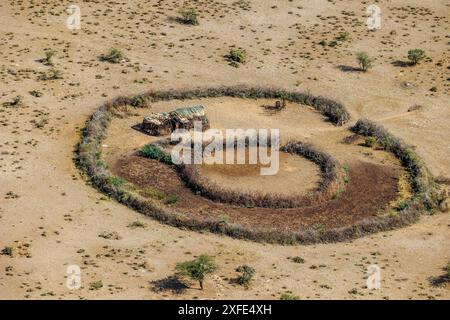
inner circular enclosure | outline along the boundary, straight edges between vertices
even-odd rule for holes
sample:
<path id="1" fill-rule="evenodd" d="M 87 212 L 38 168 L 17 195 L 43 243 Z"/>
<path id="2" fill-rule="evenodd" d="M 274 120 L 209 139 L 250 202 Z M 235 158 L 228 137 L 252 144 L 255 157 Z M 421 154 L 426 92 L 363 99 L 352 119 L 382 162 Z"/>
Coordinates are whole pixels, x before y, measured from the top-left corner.
<path id="1" fill-rule="evenodd" d="M 263 164 L 258 160 L 256 164 L 249 162 L 249 152 L 253 152 L 258 153 L 258 147 L 246 147 L 244 151 L 246 160 L 244 164 L 240 164 L 236 163 L 232 164 L 209 164 L 205 163 L 198 166 L 199 174 L 207 178 L 212 182 L 219 185 L 225 189 L 244 192 L 275 193 L 285 195 L 304 194 L 308 192 L 313 191 L 318 187 L 321 179 L 321 173 L 319 167 L 312 162 L 300 156 L 280 151 L 277 161 L 279 161 L 278 171 L 273 175 L 263 175 L 261 170 L 264 166 L 266 168 L 270 166 Z M 237 154 L 238 150 L 236 148 L 234 159 L 237 159 Z M 268 154 L 271 155 L 271 151 L 268 147 Z M 287 189 L 286 186 L 292 186 Z"/>

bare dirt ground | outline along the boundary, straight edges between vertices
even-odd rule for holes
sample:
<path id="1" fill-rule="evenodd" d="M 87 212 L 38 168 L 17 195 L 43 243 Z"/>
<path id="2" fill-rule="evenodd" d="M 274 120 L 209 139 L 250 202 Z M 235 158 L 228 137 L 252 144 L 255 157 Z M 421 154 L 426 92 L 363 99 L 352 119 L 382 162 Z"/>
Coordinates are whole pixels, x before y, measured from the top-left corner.
<path id="1" fill-rule="evenodd" d="M 0 298 L 70 299 L 89 298 L 144 299 L 167 298 L 223 298 L 227 299 L 276 298 L 288 290 L 302 299 L 384 299 L 450 299 L 449 287 L 432 287 L 428 278 L 441 275 L 450 258 L 450 215 L 446 213 L 423 217 L 413 226 L 344 243 L 308 246 L 280 246 L 241 241 L 206 233 L 196 233 L 169 227 L 144 217 L 109 199 L 89 186 L 80 175 L 72 159 L 79 132 L 88 116 L 103 102 L 118 95 L 142 92 L 149 89 L 182 88 L 196 86 L 247 84 L 306 90 L 343 101 L 354 119 L 365 117 L 381 122 L 393 133 L 413 145 L 435 175 L 450 176 L 449 47 L 450 6 L 444 1 L 377 1 L 382 10 L 383 24 L 380 30 L 368 31 L 365 25 L 367 4 L 356 1 L 248 1 L 201 1 L 189 3 L 200 10 L 200 26 L 184 26 L 169 18 L 176 16 L 180 3 L 137 0 L 111 3 L 81 2 L 82 29 L 76 33 L 66 29 L 66 4 L 59 1 L 37 1 L 33 3 L 9 0 L 0 3 L 0 209 L 0 248 L 13 247 L 12 256 L 0 254 Z M 154 292 L 151 282 L 173 275 L 175 264 L 203 253 L 213 255 L 221 269 L 205 283 L 204 292 L 194 287 L 178 294 L 168 291 Z M 234 269 L 243 263 L 256 268 L 255 280 L 248 290 L 228 282 L 236 275 Z M 51 69 L 40 62 L 47 48 L 55 50 L 54 65 L 62 74 L 63 79 L 37 80 L 40 74 Z M 233 45 L 245 48 L 249 52 L 248 62 L 238 68 L 230 67 L 223 57 Z M 70 291 L 66 286 L 66 270 L 68 265 L 80 265 L 82 272 L 82 289 Z M 382 287 L 378 290 L 366 289 L 367 266 L 378 263 L 382 271 Z M 357 65 L 354 54 L 363 50 L 376 59 L 368 73 L 352 71 Z M 405 66 L 406 52 L 416 47 L 425 49 L 429 58 L 414 67 Z M 118 47 L 128 59 L 116 65 L 98 60 L 111 47 Z M 343 134 L 325 123 L 309 135 Z M 319 44 L 323 39 L 330 43 L 344 31 L 349 32 L 350 38 L 333 46 Z M 2 105 L 18 95 L 24 96 L 22 105 Z M 98 237 L 104 231 L 118 233 L 117 240 Z M 306 262 L 300 265 L 287 258 L 300 255 Z M 126 227 L 136 220 L 144 222 L 145 228 Z M 90 289 L 90 283 L 102 281 L 103 287 Z M 421 105 L 418 110 L 407 112 L 413 105 Z M 320 139 L 324 148 L 329 147 L 325 139 Z"/>

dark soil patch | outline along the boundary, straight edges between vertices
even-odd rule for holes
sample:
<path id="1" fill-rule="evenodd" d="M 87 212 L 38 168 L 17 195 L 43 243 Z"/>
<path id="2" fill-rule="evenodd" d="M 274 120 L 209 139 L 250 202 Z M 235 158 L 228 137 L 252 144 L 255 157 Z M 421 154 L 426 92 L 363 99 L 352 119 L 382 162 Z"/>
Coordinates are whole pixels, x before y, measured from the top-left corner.
<path id="1" fill-rule="evenodd" d="M 345 190 L 336 198 L 324 203 L 312 206 L 289 209 L 255 208 L 238 207 L 214 202 L 194 193 L 184 185 L 175 168 L 164 164 L 156 160 L 143 158 L 136 155 L 132 155 L 121 158 L 111 165 L 112 173 L 125 179 L 140 188 L 156 188 L 168 196 L 176 196 L 178 200 L 170 206 L 179 212 L 198 220 L 214 218 L 240 225 L 251 230 L 294 231 L 310 227 L 325 230 L 350 226 L 363 220 L 371 219 L 378 213 L 382 213 L 387 207 L 391 201 L 395 200 L 398 194 L 398 177 L 402 169 L 397 167 L 358 161 L 349 164 L 350 181 Z"/>

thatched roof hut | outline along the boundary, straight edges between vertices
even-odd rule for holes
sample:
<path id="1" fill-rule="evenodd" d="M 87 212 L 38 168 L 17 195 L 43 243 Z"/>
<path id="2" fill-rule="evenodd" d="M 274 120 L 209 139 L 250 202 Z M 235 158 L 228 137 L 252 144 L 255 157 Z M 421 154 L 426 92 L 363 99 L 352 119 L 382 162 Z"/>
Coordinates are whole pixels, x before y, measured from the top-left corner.
<path id="1" fill-rule="evenodd" d="M 159 136 L 162 135 L 167 135 L 177 129 L 184 129 L 188 130 L 194 127 L 194 121 L 201 121 L 204 130 L 209 128 L 209 122 L 205 114 L 204 106 L 199 105 L 197 106 L 179 108 L 171 112 L 155 113 L 145 117 L 142 124 L 142 130 L 151 135 Z"/>

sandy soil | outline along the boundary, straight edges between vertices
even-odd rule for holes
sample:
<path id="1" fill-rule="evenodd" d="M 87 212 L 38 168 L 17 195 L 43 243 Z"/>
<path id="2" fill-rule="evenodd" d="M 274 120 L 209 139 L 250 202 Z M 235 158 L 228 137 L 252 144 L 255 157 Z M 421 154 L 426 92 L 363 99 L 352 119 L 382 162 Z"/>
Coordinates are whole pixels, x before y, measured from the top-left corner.
<path id="1" fill-rule="evenodd" d="M 450 299 L 448 287 L 437 288 L 430 285 L 429 278 L 441 275 L 450 258 L 450 217 L 448 213 L 426 216 L 413 226 L 340 244 L 284 247 L 236 240 L 215 235 L 190 232 L 166 226 L 138 214 L 108 199 L 85 183 L 72 161 L 73 151 L 86 118 L 103 102 L 117 95 L 137 93 L 153 88 L 179 88 L 196 86 L 249 84 L 306 90 L 340 100 L 347 106 L 353 118 L 366 117 L 384 123 L 387 128 L 414 146 L 435 175 L 450 176 L 449 75 L 449 4 L 444 1 L 377 1 L 383 13 L 383 28 L 374 32 L 366 30 L 366 5 L 358 1 L 251 1 L 249 10 L 231 0 L 199 3 L 201 24 L 195 27 L 181 25 L 169 18 L 177 15 L 179 3 L 135 0 L 120 3 L 81 2 L 82 30 L 73 33 L 66 28 L 65 4 L 57 0 L 34 3 L 10 0 L 0 2 L 0 103 L 10 102 L 18 95 L 23 95 L 23 105 L 0 107 L 0 247 L 14 247 L 12 256 L 0 255 L 0 298 L 72 299 L 85 298 L 153 299 L 158 298 L 270 298 L 277 299 L 282 292 L 290 291 L 303 299 L 362 299 Z M 204 253 L 214 255 L 220 267 L 216 275 L 206 281 L 204 292 L 193 287 L 178 295 L 169 291 L 153 292 L 151 282 L 172 276 L 176 263 Z M 255 281 L 247 291 L 226 280 L 235 277 L 235 267 L 246 263 L 256 269 Z M 54 67 L 62 71 L 63 79 L 38 81 L 38 75 L 51 69 L 39 62 L 47 48 L 55 49 Z M 243 47 L 249 52 L 248 62 L 238 68 L 231 67 L 223 58 L 231 45 Z M 373 291 L 366 288 L 367 266 L 377 263 L 382 269 L 382 289 Z M 377 59 L 368 73 L 345 71 L 357 66 L 354 53 L 364 50 Z M 66 270 L 69 265 L 80 265 L 82 289 L 70 291 L 66 286 Z M 99 61 L 98 57 L 111 47 L 121 48 L 128 60 L 117 65 Z M 417 66 L 404 66 L 407 51 L 415 47 L 423 48 L 430 57 Z M 333 47 L 320 45 L 321 40 L 332 41 L 345 29 L 351 37 Z M 99 237 L 103 231 L 118 232 L 120 240 L 110 240 Z M 89 291 L 90 282 L 102 281 L 103 288 Z M 128 228 L 136 219 L 145 223 L 145 228 Z M 298 264 L 287 258 L 300 255 L 306 263 Z M 327 129 L 318 127 L 314 134 L 326 134 Z M 415 104 L 422 106 L 419 110 L 407 112 Z M 41 98 L 29 93 L 34 90 L 42 92 Z"/>

